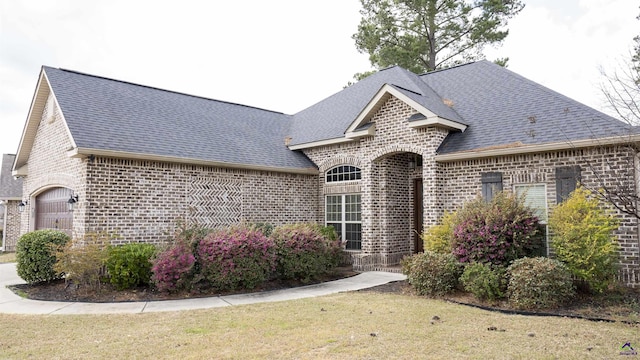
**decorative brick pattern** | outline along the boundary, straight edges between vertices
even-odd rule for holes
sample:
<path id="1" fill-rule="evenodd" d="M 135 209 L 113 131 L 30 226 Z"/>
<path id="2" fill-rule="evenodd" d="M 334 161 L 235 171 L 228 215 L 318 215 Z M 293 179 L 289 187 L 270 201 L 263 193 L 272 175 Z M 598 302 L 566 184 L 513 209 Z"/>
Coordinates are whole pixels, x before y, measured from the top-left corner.
<path id="1" fill-rule="evenodd" d="M 35 217 L 35 197 L 51 187 L 67 187 L 80 197 L 74 212 L 74 237 L 81 237 L 85 234 L 103 232 L 118 236 L 112 243 L 143 242 L 158 243 L 166 241 L 179 220 L 195 220 L 206 226 L 223 226 L 239 221 L 258 222 L 268 222 L 276 225 L 298 222 L 316 222 L 319 218 L 317 214 L 319 193 L 316 176 L 260 171 L 254 171 L 136 160 L 96 157 L 92 160 L 69 158 L 66 152 L 73 147 L 60 113 L 51 100 L 43 112 L 33 147 L 28 161 L 29 173 L 24 182 L 24 197 L 30 201 L 28 207 L 21 215 L 21 234 L 33 230 Z"/>
<path id="2" fill-rule="evenodd" d="M 188 189 L 188 201 L 190 209 L 190 214 L 189 218 L 194 222 L 210 228 L 217 228 L 226 225 L 240 222 L 242 215 L 242 182 L 238 179 L 233 179 L 198 177 L 191 180 Z"/>
<path id="3" fill-rule="evenodd" d="M 207 227 L 219 227 L 234 224 L 240 221 L 255 222 L 268 222 L 278 226 L 287 223 L 317 221 L 317 189 L 315 176 L 254 171 L 158 162 L 97 157 L 88 167 L 87 183 L 89 191 L 87 197 L 88 208 L 86 227 L 88 232 L 104 231 L 120 236 L 114 243 L 139 242 L 157 243 L 165 241 L 175 228 L 178 221 L 190 220 Z"/>

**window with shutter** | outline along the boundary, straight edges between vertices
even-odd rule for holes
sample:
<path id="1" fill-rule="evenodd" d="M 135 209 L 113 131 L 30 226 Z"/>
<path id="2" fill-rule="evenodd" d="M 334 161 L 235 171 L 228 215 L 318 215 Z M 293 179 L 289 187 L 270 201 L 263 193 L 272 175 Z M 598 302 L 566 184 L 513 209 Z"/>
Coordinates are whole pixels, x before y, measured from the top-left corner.
<path id="1" fill-rule="evenodd" d="M 555 172 L 556 176 L 556 201 L 558 204 L 567 199 L 571 192 L 573 192 L 576 188 L 581 179 L 581 170 L 580 166 L 570 166 L 568 167 L 558 167 Z"/>
<path id="2" fill-rule="evenodd" d="M 498 172 L 490 172 L 481 174 L 482 188 L 482 195 L 485 201 L 489 202 L 493 197 L 496 193 L 503 190 L 502 173 Z"/>

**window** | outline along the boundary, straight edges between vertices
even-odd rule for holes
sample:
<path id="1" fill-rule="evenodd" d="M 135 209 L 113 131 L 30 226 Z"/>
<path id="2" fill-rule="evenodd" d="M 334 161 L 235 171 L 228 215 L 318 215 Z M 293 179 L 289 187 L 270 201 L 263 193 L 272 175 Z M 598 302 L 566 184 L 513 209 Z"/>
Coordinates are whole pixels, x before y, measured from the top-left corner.
<path id="1" fill-rule="evenodd" d="M 482 195 L 484 199 L 488 202 L 492 200 L 493 196 L 498 192 L 503 191 L 502 173 L 498 172 L 490 172 L 481 174 L 482 188 Z"/>
<path id="2" fill-rule="evenodd" d="M 518 196 L 522 196 L 524 193 L 525 199 L 525 204 L 529 207 L 534 210 L 534 213 L 539 219 L 542 224 L 547 224 L 547 212 L 546 189 L 546 185 L 542 184 L 523 184 L 521 185 L 515 185 L 515 191 Z"/>
<path id="3" fill-rule="evenodd" d="M 353 166 L 345 165 L 340 165 L 342 166 L 337 166 L 331 169 L 326 172 L 326 183 L 335 182 L 339 182 L 355 180 L 361 180 L 361 169 L 357 167 Z"/>
<path id="4" fill-rule="evenodd" d="M 580 166 L 571 166 L 567 167 L 558 167 L 555 172 L 556 178 L 556 200 L 557 204 L 558 204 L 567 199 L 571 192 L 575 190 L 577 185 L 581 179 L 581 170 Z"/>
<path id="5" fill-rule="evenodd" d="M 518 196 L 525 194 L 525 205 L 534 210 L 534 213 L 539 219 L 541 230 L 544 235 L 544 246 L 541 250 L 543 254 L 549 255 L 548 237 L 547 214 L 546 185 L 542 184 L 523 184 L 514 186 L 515 191 Z"/>
<path id="6" fill-rule="evenodd" d="M 326 225 L 334 227 L 340 238 L 346 242 L 346 250 L 361 250 L 361 194 L 347 194 L 345 195 L 330 195 L 326 197 Z"/>

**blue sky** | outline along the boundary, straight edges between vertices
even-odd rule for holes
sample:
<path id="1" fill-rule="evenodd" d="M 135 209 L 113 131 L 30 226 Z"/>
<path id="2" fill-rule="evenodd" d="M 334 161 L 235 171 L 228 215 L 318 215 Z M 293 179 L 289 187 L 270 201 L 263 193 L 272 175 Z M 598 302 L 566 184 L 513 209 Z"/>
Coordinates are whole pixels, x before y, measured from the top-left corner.
<path id="1" fill-rule="evenodd" d="M 354 0 L 329 0 L 313 2 L 291 0 L 204 1 L 187 0 L 181 1 L 149 0 L 127 1 L 34 0 L 26 1 L 0 0 L 0 153 L 15 153 L 29 109 L 41 65 L 53 66 L 206 97 L 290 113 L 296 112 L 342 89 L 355 73 L 370 69 L 366 55 L 358 53 L 350 36 L 358 29 L 360 1 Z M 525 9 L 509 23 L 510 35 L 501 47 L 484 51 L 489 59 L 506 56 L 510 58 L 509 69 L 595 108 L 606 111 L 598 86 L 601 80 L 599 68 L 613 69 L 629 54 L 633 36 L 640 34 L 640 22 L 634 18 L 640 13 L 637 2 L 628 0 L 528 0 Z"/>

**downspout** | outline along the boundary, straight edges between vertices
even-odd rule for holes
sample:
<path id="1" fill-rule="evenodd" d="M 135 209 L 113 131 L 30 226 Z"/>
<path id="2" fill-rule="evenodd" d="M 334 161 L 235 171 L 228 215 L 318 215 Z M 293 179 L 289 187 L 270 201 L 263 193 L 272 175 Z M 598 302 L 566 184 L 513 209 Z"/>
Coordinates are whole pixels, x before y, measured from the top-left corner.
<path id="1" fill-rule="evenodd" d="M 7 201 L 3 200 L 0 200 L 0 205 L 1 203 L 4 207 L 3 223 L 2 240 L 0 243 L 0 252 L 4 252 L 5 246 L 6 236 L 7 230 L 6 232 L 7 224 L 7 216 L 8 212 L 7 205 Z"/>

